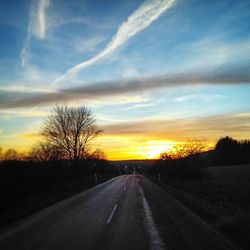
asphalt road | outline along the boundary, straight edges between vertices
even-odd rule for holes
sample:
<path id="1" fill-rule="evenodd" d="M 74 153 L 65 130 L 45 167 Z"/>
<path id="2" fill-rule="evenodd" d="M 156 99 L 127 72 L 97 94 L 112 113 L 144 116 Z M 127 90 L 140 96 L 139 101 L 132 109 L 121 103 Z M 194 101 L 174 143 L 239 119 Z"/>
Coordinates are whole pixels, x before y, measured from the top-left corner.
<path id="1" fill-rule="evenodd" d="M 137 250 L 150 249 L 154 250 L 169 249 L 187 250 L 189 249 L 206 250 L 235 249 L 228 240 L 227 240 L 187 208 L 167 193 L 167 191 L 140 175 L 124 175 L 115 178 L 88 190 L 62 201 L 35 214 L 21 221 L 10 228 L 0 236 L 0 250 L 30 249 L 34 250 L 45 249 L 62 250 L 87 249 L 94 249 L 101 250 L 110 249 L 121 250 L 125 249 L 132 250 Z"/>

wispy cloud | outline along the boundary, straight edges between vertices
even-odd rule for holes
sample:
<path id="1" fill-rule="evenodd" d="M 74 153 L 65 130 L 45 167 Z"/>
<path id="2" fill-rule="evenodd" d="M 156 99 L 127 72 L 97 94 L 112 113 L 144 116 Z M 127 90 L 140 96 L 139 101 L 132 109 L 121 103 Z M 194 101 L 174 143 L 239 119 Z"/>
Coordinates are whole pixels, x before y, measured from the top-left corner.
<path id="1" fill-rule="evenodd" d="M 0 110 L 0 114 L 3 119 L 9 118 L 12 117 L 39 117 L 48 116 L 49 114 L 49 112 L 41 111 L 37 111 L 33 109 L 32 110 L 24 111 L 19 111 L 15 110 L 13 111 L 7 110 L 9 111 L 4 110 Z"/>
<path id="2" fill-rule="evenodd" d="M 73 46 L 76 51 L 80 53 L 87 52 L 85 51 L 90 51 L 92 52 L 96 50 L 97 46 L 99 46 L 106 38 L 107 37 L 103 36 L 98 35 L 100 36 L 95 36 L 88 39 L 83 39 L 81 40 L 77 39 L 77 40 L 73 42 Z"/>
<path id="3" fill-rule="evenodd" d="M 71 101 L 80 99 L 84 99 L 85 101 L 98 100 L 111 96 L 117 96 L 129 93 L 135 93 L 169 87 L 174 87 L 202 85 L 216 85 L 221 84 L 225 85 L 236 84 L 250 84 L 250 71 L 243 68 L 236 71 L 230 69 L 224 72 L 193 72 L 185 73 L 169 76 L 161 76 L 149 78 L 144 78 L 133 80 L 125 80 L 105 82 L 94 83 L 80 87 L 67 89 L 63 89 L 46 93 L 28 92 L 23 92 L 20 97 L 20 92 L 0 90 L 0 108 L 26 107 L 57 102 L 64 101 Z"/>
<path id="4" fill-rule="evenodd" d="M 21 65 L 24 67 L 29 60 L 30 56 L 29 57 L 28 48 L 27 50 L 28 46 L 26 41 L 25 44 L 22 49 L 21 52 L 20 57 L 21 61 Z"/>
<path id="5" fill-rule="evenodd" d="M 38 39 L 44 39 L 46 35 L 47 31 L 47 22 L 46 11 L 49 6 L 50 6 L 51 2 L 50 0 L 39 0 L 38 2 L 34 1 L 32 5 L 31 6 L 30 11 L 29 22 L 27 30 L 27 34 L 23 47 L 21 51 L 21 62 L 22 66 L 26 65 L 30 58 L 31 57 L 29 53 L 30 42 L 32 37 L 33 36 Z"/>
<path id="6" fill-rule="evenodd" d="M 51 3 L 51 1 L 49 0 L 39 0 L 36 4 L 31 7 L 30 18 L 30 23 L 28 32 L 29 32 L 38 39 L 44 39 L 46 35 L 47 31 L 47 20 L 46 11 L 49 7 Z"/>
<path id="7" fill-rule="evenodd" d="M 191 94 L 189 95 L 179 96 L 175 98 L 174 99 L 175 102 L 180 102 L 197 101 L 206 101 L 210 102 L 224 97 L 223 95 L 214 95 L 202 94 L 196 95 L 198 94 Z"/>
<path id="8" fill-rule="evenodd" d="M 136 104 L 132 106 L 120 109 L 122 110 L 120 111 L 133 110 L 141 108 L 150 107 L 154 106 L 154 103 L 139 103 L 141 104 Z"/>
<path id="9" fill-rule="evenodd" d="M 153 22 L 163 13 L 168 9 L 174 4 L 175 0 L 147 0 L 137 8 L 128 18 L 127 21 L 123 22 L 118 29 L 116 33 L 106 47 L 95 56 L 92 58 L 74 66 L 68 70 L 65 74 L 60 77 L 56 79 L 54 83 L 57 83 L 65 79 L 67 79 L 81 70 L 95 63 L 101 59 L 109 55 L 115 51 L 120 47 L 132 37 L 149 26 Z"/>
<path id="10" fill-rule="evenodd" d="M 50 6 L 51 2 L 50 0 L 39 0 L 36 5 L 32 7 L 33 9 L 30 18 L 31 23 L 30 27 L 30 31 L 36 38 L 40 39 L 44 39 L 46 35 L 47 29 L 47 22 L 46 11 L 49 6 Z"/>

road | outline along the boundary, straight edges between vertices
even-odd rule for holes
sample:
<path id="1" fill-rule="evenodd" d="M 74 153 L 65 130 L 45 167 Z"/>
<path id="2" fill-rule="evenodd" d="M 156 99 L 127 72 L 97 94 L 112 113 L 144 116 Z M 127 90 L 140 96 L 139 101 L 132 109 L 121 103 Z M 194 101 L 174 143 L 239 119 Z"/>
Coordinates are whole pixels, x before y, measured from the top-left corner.
<path id="1" fill-rule="evenodd" d="M 6 250 L 51 249 L 55 250 L 94 249 L 101 250 L 110 249 L 121 250 L 126 249 L 131 250 L 144 249 L 157 250 L 166 249 L 170 250 L 175 249 L 195 249 L 199 250 L 214 249 L 218 250 L 223 249 L 235 249 L 228 240 L 223 237 L 197 216 L 171 196 L 165 190 L 141 175 L 132 174 L 120 176 L 92 188 L 60 202 L 39 212 L 32 215 L 16 224 L 5 232 L 0 237 L 0 250 Z"/>

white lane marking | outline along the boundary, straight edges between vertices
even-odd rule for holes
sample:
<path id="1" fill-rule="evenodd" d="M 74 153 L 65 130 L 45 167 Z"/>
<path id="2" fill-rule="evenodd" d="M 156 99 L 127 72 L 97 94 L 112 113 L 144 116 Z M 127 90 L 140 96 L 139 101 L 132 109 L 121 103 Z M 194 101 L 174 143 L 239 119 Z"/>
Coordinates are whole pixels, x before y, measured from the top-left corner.
<path id="1" fill-rule="evenodd" d="M 124 192 L 127 188 L 127 186 L 126 186 L 123 188 Z"/>
<path id="2" fill-rule="evenodd" d="M 165 249 L 165 245 L 162 240 L 160 236 L 159 231 L 157 230 L 155 222 L 152 216 L 152 212 L 151 211 L 148 203 L 144 195 L 144 193 L 141 187 L 140 188 L 140 193 L 141 193 L 144 210 L 145 211 L 146 221 L 148 232 L 150 236 L 151 248 L 151 250 L 163 250 Z"/>
<path id="3" fill-rule="evenodd" d="M 113 208 L 108 218 L 107 223 L 108 225 L 110 223 L 116 210 L 118 206 L 118 204 L 116 203 Z"/>

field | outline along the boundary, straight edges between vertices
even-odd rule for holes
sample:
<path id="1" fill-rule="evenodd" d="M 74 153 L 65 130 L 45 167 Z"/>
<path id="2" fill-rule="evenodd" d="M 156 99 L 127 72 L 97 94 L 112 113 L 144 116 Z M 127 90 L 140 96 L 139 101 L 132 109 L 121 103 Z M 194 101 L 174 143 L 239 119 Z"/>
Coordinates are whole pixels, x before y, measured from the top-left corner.
<path id="1" fill-rule="evenodd" d="M 212 194 L 216 194 L 222 196 L 220 200 L 230 201 L 234 204 L 238 204 L 244 208 L 244 205 L 248 206 L 250 202 L 250 165 L 241 165 L 237 166 L 229 166 L 211 167 L 203 169 L 203 175 L 206 179 Z"/>
<path id="2" fill-rule="evenodd" d="M 217 221 L 212 220 L 208 221 L 216 228 L 226 235 L 226 236 L 245 249 L 250 245 L 250 169 L 250 165 L 235 165 L 233 166 L 223 166 L 209 167 L 202 169 L 202 179 L 182 181 L 176 181 L 169 184 L 174 187 L 199 199 L 204 204 L 206 204 L 208 209 L 212 209 L 216 213 Z"/>

